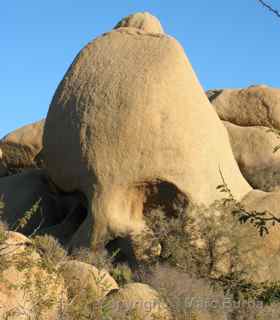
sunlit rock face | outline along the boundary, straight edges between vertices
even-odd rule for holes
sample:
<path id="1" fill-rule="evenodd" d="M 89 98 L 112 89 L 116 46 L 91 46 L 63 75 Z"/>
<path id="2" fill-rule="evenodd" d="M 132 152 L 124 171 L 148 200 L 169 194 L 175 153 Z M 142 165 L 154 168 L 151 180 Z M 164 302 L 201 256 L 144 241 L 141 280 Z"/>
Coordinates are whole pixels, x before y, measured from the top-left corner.
<path id="1" fill-rule="evenodd" d="M 53 181 L 64 191 L 80 191 L 87 197 L 88 215 L 73 238 L 73 244 L 78 246 L 82 245 L 95 246 L 109 237 L 129 236 L 139 244 L 141 238 L 149 235 L 143 216 L 146 204 L 155 201 L 154 206 L 161 206 L 165 194 L 164 190 L 171 190 L 170 203 L 179 201 L 183 208 L 190 202 L 209 204 L 223 195 L 215 188 L 222 183 L 220 171 L 236 199 L 242 198 L 251 188 L 241 174 L 232 153 L 227 132 L 207 98 L 180 44 L 173 38 L 164 34 L 157 19 L 147 14 L 137 14 L 124 19 L 118 28 L 99 37 L 83 48 L 73 62 L 57 89 L 49 109 L 45 125 L 43 141 L 44 155 L 47 169 Z M 157 255 L 160 251 L 159 245 L 150 240 L 143 243 L 143 247 L 154 244 L 154 248 L 149 251 Z M 154 191 L 164 195 L 151 197 Z"/>
<path id="2" fill-rule="evenodd" d="M 209 90 L 207 94 L 219 116 L 224 122 L 229 134 L 231 144 L 236 160 L 243 175 L 253 188 L 269 191 L 279 190 L 280 184 L 280 151 L 274 152 L 278 149 L 279 143 L 280 115 L 280 89 L 271 87 L 264 85 L 257 85 L 242 89 Z"/>

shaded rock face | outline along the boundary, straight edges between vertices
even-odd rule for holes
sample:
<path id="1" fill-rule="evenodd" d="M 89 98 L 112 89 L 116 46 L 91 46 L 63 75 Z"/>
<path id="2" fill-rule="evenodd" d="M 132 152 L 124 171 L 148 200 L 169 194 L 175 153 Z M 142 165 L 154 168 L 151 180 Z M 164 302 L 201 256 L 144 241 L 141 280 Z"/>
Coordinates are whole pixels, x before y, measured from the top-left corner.
<path id="1" fill-rule="evenodd" d="M 84 211 L 82 206 L 80 197 L 75 194 L 62 194 L 52 185 L 44 170 L 39 169 L 37 170 L 30 170 L 20 174 L 2 178 L 0 180 L 0 194 L 3 198 L 5 205 L 1 218 L 13 229 L 18 226 L 19 221 L 23 218 L 26 212 L 31 210 L 39 200 L 39 206 L 36 212 L 33 213 L 24 227 L 18 230 L 27 236 L 36 231 L 37 234 L 50 234 L 58 238 L 61 242 L 66 244 L 68 240 L 75 231 L 85 217 Z"/>
<path id="2" fill-rule="evenodd" d="M 73 245 L 95 246 L 107 239 L 109 234 L 114 237 L 130 235 L 132 238 L 144 234 L 146 229 L 143 211 L 148 186 L 159 180 L 174 187 L 185 197 L 186 201 L 208 204 L 221 197 L 221 193 L 215 188 L 221 183 L 220 169 L 232 192 L 238 200 L 252 189 L 242 176 L 234 159 L 226 131 L 205 95 L 180 44 L 175 39 L 163 34 L 147 33 L 139 28 L 119 28 L 100 37 L 87 45 L 77 56 L 57 89 L 49 109 L 46 121 L 43 139 L 44 155 L 48 172 L 52 180 L 64 191 L 80 191 L 87 197 L 88 216 L 73 238 Z"/>
<path id="3" fill-rule="evenodd" d="M 0 146 L 2 154 L 1 165 L 5 169 L 1 175 L 4 176 L 14 174 L 22 171 L 26 169 L 36 167 L 36 162 L 34 158 L 34 153 L 31 148 L 25 145 L 21 145 L 16 143 L 5 141 L 0 141 Z"/>
<path id="4" fill-rule="evenodd" d="M 273 152 L 275 147 L 279 146 L 279 140 L 276 134 L 269 129 L 279 130 L 280 126 L 280 89 L 273 88 L 262 85 L 241 89 L 209 90 L 206 94 L 214 106 L 221 120 L 223 120 L 228 131 L 234 155 L 242 173 L 252 187 L 266 191 L 271 191 L 279 189 L 280 179 L 279 171 L 280 167 L 279 159 L 280 155 L 279 152 Z"/>

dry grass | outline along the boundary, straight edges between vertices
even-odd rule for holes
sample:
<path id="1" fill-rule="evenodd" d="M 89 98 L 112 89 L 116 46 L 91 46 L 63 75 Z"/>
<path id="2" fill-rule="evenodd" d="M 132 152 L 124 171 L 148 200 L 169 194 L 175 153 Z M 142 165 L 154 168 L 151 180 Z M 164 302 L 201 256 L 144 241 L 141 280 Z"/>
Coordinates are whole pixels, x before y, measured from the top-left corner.
<path id="1" fill-rule="evenodd" d="M 33 240 L 33 243 L 36 249 L 44 259 L 46 261 L 56 266 L 62 265 L 67 259 L 67 254 L 66 250 L 62 247 L 58 240 L 53 237 L 49 235 L 45 235 L 41 236 L 35 236 Z"/>

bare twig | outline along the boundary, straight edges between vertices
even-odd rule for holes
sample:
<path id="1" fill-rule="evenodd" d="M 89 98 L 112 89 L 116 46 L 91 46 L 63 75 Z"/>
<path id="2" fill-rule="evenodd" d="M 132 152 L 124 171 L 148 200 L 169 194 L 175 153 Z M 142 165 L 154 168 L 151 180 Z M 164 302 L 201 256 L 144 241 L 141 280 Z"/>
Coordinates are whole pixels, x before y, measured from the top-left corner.
<path id="1" fill-rule="evenodd" d="M 275 14 L 279 19 L 280 17 L 280 12 L 272 7 L 271 5 L 262 0 L 256 0 L 258 1 L 265 7 L 270 11 Z"/>

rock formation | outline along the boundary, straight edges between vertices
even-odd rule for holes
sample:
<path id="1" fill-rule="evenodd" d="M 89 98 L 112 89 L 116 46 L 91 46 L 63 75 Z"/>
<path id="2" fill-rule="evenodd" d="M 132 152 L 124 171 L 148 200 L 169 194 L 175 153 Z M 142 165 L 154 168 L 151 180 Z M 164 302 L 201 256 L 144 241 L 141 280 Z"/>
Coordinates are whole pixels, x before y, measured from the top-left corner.
<path id="1" fill-rule="evenodd" d="M 138 12 L 140 13 L 133 14 L 126 17 L 121 20 L 115 27 L 115 29 L 122 28 L 134 28 L 139 29 L 148 33 L 155 33 L 162 34 L 165 32 L 164 31 L 159 20 L 158 19 L 147 12 Z"/>
<path id="2" fill-rule="evenodd" d="M 24 170 L 24 169 L 28 169 L 36 167 L 36 163 L 34 160 L 34 154 L 32 150 L 29 146 L 15 143 L 7 141 L 0 141 L 0 146 L 2 153 L 1 166 L 6 169 L 4 170 L 2 176 L 18 173 Z"/>
<path id="3" fill-rule="evenodd" d="M 262 85 L 241 89 L 209 90 L 206 94 L 214 106 L 221 120 L 223 120 L 228 131 L 233 151 L 241 172 L 252 187 L 266 191 L 271 191 L 279 189 L 280 181 L 280 153 L 273 151 L 280 143 L 278 131 L 280 127 L 280 89 L 273 88 Z"/>
<path id="4" fill-rule="evenodd" d="M 106 270 L 98 270 L 95 266 L 79 261 L 72 260 L 67 262 L 63 265 L 62 272 L 65 281 L 68 285 L 68 289 L 71 290 L 71 289 L 76 290 L 79 288 L 79 291 L 86 290 L 92 290 L 96 296 L 100 299 L 104 298 L 107 295 L 114 290 L 118 290 L 119 286 Z"/>
<path id="5" fill-rule="evenodd" d="M 34 123 L 26 125 L 4 136 L 1 140 L 1 141 L 13 143 L 25 146 L 27 146 L 32 150 L 34 154 L 37 154 L 42 148 L 42 139 L 44 124 L 44 119 Z"/>
<path id="6" fill-rule="evenodd" d="M 262 126 L 280 129 L 280 89 L 269 87 L 265 85 L 257 85 L 242 89 L 210 90 L 208 94 L 210 99 L 216 110 L 221 120 L 225 120 L 237 125 L 244 126 Z"/>
<path id="7" fill-rule="evenodd" d="M 126 285 L 118 291 L 111 296 L 112 302 L 113 310 L 116 314 L 119 313 L 119 319 L 123 318 L 126 314 L 135 315 L 136 319 L 143 320 L 151 320 L 156 319 L 167 320 L 171 320 L 172 316 L 165 302 L 161 298 L 158 292 L 146 284 L 138 283 L 131 283 Z"/>
<path id="8" fill-rule="evenodd" d="M 89 43 L 76 57 L 56 90 L 46 119 L 16 130 L 0 140 L 0 318 L 19 319 L 56 319 L 60 308 L 59 319 L 98 318 L 98 313 L 111 304 L 114 319 L 123 319 L 130 312 L 138 319 L 170 319 L 177 314 L 172 307 L 182 298 L 191 298 L 191 282 L 187 285 L 180 275 L 197 276 L 217 285 L 222 291 L 232 295 L 241 308 L 251 292 L 254 298 L 278 299 L 279 285 L 259 282 L 280 280 L 280 224 L 275 224 L 264 237 L 260 237 L 253 219 L 262 214 L 260 220 L 273 216 L 280 221 L 279 206 L 280 192 L 268 192 L 253 190 L 251 186 L 267 191 L 279 189 L 280 179 L 280 152 L 272 153 L 280 141 L 273 131 L 280 132 L 280 90 L 261 85 L 238 90 L 209 90 L 207 99 L 181 46 L 176 40 L 165 33 L 158 19 L 147 12 L 126 16 L 113 29 Z M 167 267 L 160 277 L 167 278 L 172 287 L 162 287 L 155 281 L 154 286 L 158 292 L 145 283 L 127 283 L 135 279 L 154 285 L 146 280 L 155 275 L 151 261 Z M 199 319 L 212 319 L 212 314 L 200 310 L 194 313 L 182 305 L 179 311 Z M 253 212 L 253 217 L 241 225 L 235 208 Z M 47 234 L 58 238 L 46 237 L 27 238 L 15 232 L 6 231 L 6 223 L 26 235 Z M 180 289 L 182 285 L 187 294 L 182 295 L 182 291 L 166 292 L 166 288 Z M 222 319 L 233 311 L 222 309 Z M 172 278 L 169 268 L 175 270 L 176 278 Z M 46 300 L 38 307 L 38 297 Z M 204 293 L 206 287 L 202 285 L 200 293 Z M 220 319 L 218 315 L 213 313 L 213 319 Z M 178 295 L 173 301 L 168 297 Z M 89 263 L 98 264 L 98 269 Z M 40 315 L 33 313 L 40 309 Z"/>
<path id="9" fill-rule="evenodd" d="M 174 38 L 159 32 L 158 22 L 151 23 L 152 16 L 143 14 L 123 20 L 128 22 L 120 23 L 118 28 L 92 41 L 77 56 L 57 89 L 48 111 L 43 138 L 44 155 L 48 172 L 52 180 L 64 191 L 80 191 L 86 196 L 88 203 L 88 216 L 72 240 L 74 245 L 94 246 L 111 236 L 127 236 L 134 237 L 144 234 L 146 228 L 142 213 L 150 191 L 156 185 L 158 190 L 172 190 L 183 195 L 182 205 L 190 202 L 209 204 L 222 196 L 216 188 L 221 182 L 220 169 L 232 192 L 238 200 L 252 189 L 241 175 L 232 153 L 227 133 L 204 93 L 181 46 Z M 146 20 L 150 27 L 145 31 Z"/>
<path id="10" fill-rule="evenodd" d="M 42 155 L 38 156 L 42 148 L 42 139 L 44 124 L 44 120 L 42 120 L 37 122 L 24 126 L 10 133 L 3 137 L 0 141 L 1 156 L 0 157 L 0 176 L 5 176 L 10 174 L 14 174 L 20 172 L 25 169 L 36 167 L 43 167 L 43 160 L 41 156 Z"/>
<path id="11" fill-rule="evenodd" d="M 274 152 L 274 149 L 280 144 L 280 140 L 274 132 L 269 131 L 269 128 L 262 126 L 249 126 L 247 127 L 235 125 L 224 120 L 224 124 L 228 131 L 234 155 L 236 160 L 243 175 L 253 188 L 268 191 L 279 190 L 280 182 L 280 152 Z"/>
<path id="12" fill-rule="evenodd" d="M 74 194 L 66 195 L 60 194 L 58 190 L 52 185 L 43 169 L 32 170 L 19 174 L 7 177 L 0 178 L 0 194 L 5 205 L 1 218 L 9 224 L 10 228 L 15 228 L 26 213 L 32 209 L 37 202 L 40 205 L 30 217 L 25 226 L 18 230 L 27 235 L 33 234 L 34 230 L 38 233 L 47 233 L 56 236 L 63 244 L 69 238 L 79 225 L 80 221 L 83 217 L 80 206 L 80 198 Z"/>

